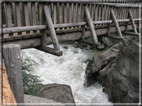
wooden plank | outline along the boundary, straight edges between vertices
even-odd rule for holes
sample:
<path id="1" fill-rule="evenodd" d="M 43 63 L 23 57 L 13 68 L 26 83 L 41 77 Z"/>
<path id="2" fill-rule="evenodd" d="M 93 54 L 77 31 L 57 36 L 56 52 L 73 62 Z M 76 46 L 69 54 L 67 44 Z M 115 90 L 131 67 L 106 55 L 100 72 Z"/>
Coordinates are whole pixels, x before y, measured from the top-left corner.
<path id="1" fill-rule="evenodd" d="M 59 3 L 57 3 L 57 24 L 59 24 L 59 16 L 60 18 L 59 9 Z"/>
<path id="2" fill-rule="evenodd" d="M 81 22 L 81 4 L 78 4 L 77 11 L 77 22 Z"/>
<path id="3" fill-rule="evenodd" d="M 139 33 L 130 32 L 126 31 L 128 32 L 123 32 L 124 34 L 133 35 L 139 36 Z"/>
<path id="4" fill-rule="evenodd" d="M 39 34 L 40 37 L 33 38 L 29 39 L 15 40 L 10 41 L 10 40 L 5 42 L 4 40 L 3 45 L 12 44 L 19 44 L 23 50 L 25 48 L 30 48 L 37 47 L 41 45 L 41 36 L 44 34 L 42 33 Z M 75 32 L 73 32 L 73 30 L 69 33 L 67 33 L 63 32 L 58 34 L 57 37 L 60 43 L 61 42 L 71 40 L 80 40 L 78 39 L 82 38 L 82 34 L 81 30 L 79 30 Z M 108 34 L 108 28 L 105 27 L 101 29 L 97 29 L 96 27 L 96 32 L 97 36 L 102 36 Z M 51 36 L 47 36 L 46 41 L 47 41 L 47 45 L 50 44 L 52 44 L 52 41 Z M 85 31 L 84 38 L 92 37 L 91 36 L 90 31 Z M 115 27 L 110 27 L 110 33 L 115 33 L 117 31 Z M 126 28 L 125 26 L 120 26 L 121 32 L 123 32 L 127 29 Z M 127 28 L 128 32 L 130 30 L 132 30 L 132 26 L 130 25 L 128 25 Z M 34 34 L 29 34 L 34 36 L 36 35 Z M 20 37 L 19 35 L 18 37 Z"/>
<path id="5" fill-rule="evenodd" d="M 63 22 L 63 15 L 62 4 L 59 4 L 59 24 L 62 24 Z"/>
<path id="6" fill-rule="evenodd" d="M 112 19 L 116 27 L 118 34 L 121 38 L 123 38 L 119 25 L 117 19 L 116 21 L 116 17 L 113 10 L 111 8 L 111 13 Z"/>
<path id="7" fill-rule="evenodd" d="M 74 5 L 73 14 L 73 23 L 76 22 L 77 22 L 77 10 L 78 4 L 76 4 Z"/>
<path id="8" fill-rule="evenodd" d="M 42 34 L 41 41 L 41 46 L 45 47 L 47 45 L 46 36 L 47 38 L 46 34 L 46 30 L 44 30 Z"/>
<path id="9" fill-rule="evenodd" d="M 85 9 L 85 5 L 82 5 L 81 12 L 81 21 L 84 22 L 85 20 L 84 13 Z"/>
<path id="10" fill-rule="evenodd" d="M 67 14 L 67 23 L 69 23 L 69 16 L 70 18 L 69 14 L 70 10 L 69 5 L 71 4 L 67 3 L 67 12 L 66 10 Z"/>
<path id="11" fill-rule="evenodd" d="M 20 8 L 20 4 L 19 3 L 15 3 L 15 7 L 16 15 L 16 19 L 17 27 L 20 27 L 21 25 L 21 17 Z M 23 33 L 20 32 L 17 34 L 21 35 Z"/>
<path id="12" fill-rule="evenodd" d="M 53 5 L 53 23 L 56 24 L 57 24 L 57 7 L 55 3 Z"/>
<path id="13" fill-rule="evenodd" d="M 33 20 L 32 19 L 33 23 L 32 21 L 33 25 L 37 25 L 37 16 L 36 12 L 37 14 L 36 5 L 37 4 L 33 3 L 31 5 L 32 10 L 32 14 Z M 35 30 L 32 32 L 36 33 L 38 31 Z"/>
<path id="14" fill-rule="evenodd" d="M 95 4 L 93 4 L 92 7 L 91 14 L 93 22 L 94 20 L 95 22 L 94 16 L 95 18 Z"/>
<path id="15" fill-rule="evenodd" d="M 87 22 L 91 31 L 92 37 L 93 35 L 93 40 L 97 46 L 99 44 L 98 40 L 94 27 L 92 20 L 90 16 L 89 11 L 87 7 L 85 7 L 85 15 L 87 19 Z"/>
<path id="16" fill-rule="evenodd" d="M 46 25 L 39 25 L 37 26 L 25 26 L 19 27 L 7 28 L 3 28 L 3 32 L 4 34 L 8 33 L 12 33 L 11 32 L 13 33 L 20 32 L 26 32 L 34 30 L 42 30 L 46 29 Z"/>
<path id="17" fill-rule="evenodd" d="M 14 21 L 14 26 L 16 27 L 17 26 L 16 17 L 16 13 L 15 9 L 16 11 L 15 4 L 16 3 L 12 3 L 12 8 Z"/>
<path id="18" fill-rule="evenodd" d="M 132 26 L 135 33 L 138 33 L 136 27 L 133 17 L 131 10 L 129 10 L 129 15 Z"/>
<path id="19" fill-rule="evenodd" d="M 35 26 L 25 26 L 19 27 L 7 28 L 3 28 L 3 33 L 5 34 L 13 32 L 12 33 L 22 32 L 36 30 L 45 30 L 46 29 L 46 25 L 37 25 Z M 55 24 L 53 25 L 55 29 L 56 28 L 71 27 L 74 26 L 82 26 L 86 25 L 86 22 L 81 22 L 77 23 L 73 23 L 59 24 Z M 105 24 L 112 23 L 112 20 L 108 20 L 104 21 L 93 21 L 93 24 L 103 24 L 104 23 Z M 122 19 L 124 20 L 121 19 L 116 21 L 119 22 L 129 22 L 129 19 Z M 138 22 L 138 21 L 142 19 L 135 19 L 133 20 Z"/>
<path id="20" fill-rule="evenodd" d="M 22 26 L 25 26 L 25 19 L 24 8 L 24 4 L 22 3 L 20 3 L 20 8 L 21 18 L 21 22 Z"/>
<path id="21" fill-rule="evenodd" d="M 19 3 L 15 3 L 16 14 L 17 26 L 18 27 L 22 26 L 21 25 L 21 20 L 20 7 Z"/>
<path id="22" fill-rule="evenodd" d="M 64 4 L 63 7 L 63 15 L 64 13 L 63 17 L 64 21 L 63 19 L 63 23 L 67 23 L 67 10 L 68 12 L 67 8 L 67 4 Z"/>
<path id="23" fill-rule="evenodd" d="M 6 12 L 5 13 L 6 17 L 7 27 L 12 27 L 12 22 L 11 11 L 10 4 L 9 3 L 5 3 L 5 10 Z"/>
<path id="24" fill-rule="evenodd" d="M 96 5 L 95 12 L 95 21 L 99 20 L 98 19 L 98 5 Z"/>
<path id="25" fill-rule="evenodd" d="M 57 56 L 62 56 L 63 54 L 64 53 L 60 50 L 55 50 L 52 48 L 39 46 L 39 47 L 36 48 L 38 49 L 45 52 L 50 53 Z"/>
<path id="26" fill-rule="evenodd" d="M 106 5 L 104 6 L 102 6 L 102 20 L 105 20 L 105 15 Z"/>
<path id="27" fill-rule="evenodd" d="M 56 36 L 56 35 L 53 24 L 51 19 L 50 12 L 48 6 L 44 6 L 44 9 L 46 20 L 48 27 L 49 30 L 53 41 L 53 45 L 55 50 L 60 50 L 60 49 L 57 37 Z"/>
<path id="28" fill-rule="evenodd" d="M 100 5 L 98 8 L 99 9 L 98 12 L 99 13 L 98 16 L 98 21 L 101 21 L 101 14 L 102 10 Z"/>
<path id="29" fill-rule="evenodd" d="M 109 7 L 107 6 L 106 5 L 105 16 L 105 20 L 108 20 L 107 15 L 109 15 L 108 11 Z"/>
<path id="30" fill-rule="evenodd" d="M 28 3 L 24 3 L 24 7 L 25 19 L 25 24 L 26 26 L 30 26 L 30 20 L 29 16 Z M 26 32 L 27 34 L 31 32 L 29 31 Z"/>
<path id="31" fill-rule="evenodd" d="M 33 20 L 32 11 L 31 2 L 28 2 L 28 6 L 29 18 L 29 25 L 33 25 Z"/>
<path id="32" fill-rule="evenodd" d="M 108 10 L 107 20 L 110 20 L 110 9 L 111 9 L 109 5 Z"/>
<path id="33" fill-rule="evenodd" d="M 12 27 L 12 18 L 10 4 L 9 3 L 5 3 L 5 10 L 6 24 L 7 27 Z M 13 33 L 10 33 L 9 36 L 13 36 Z"/>
<path id="34" fill-rule="evenodd" d="M 18 103 L 24 103 L 24 98 L 23 85 L 22 72 L 21 59 L 20 50 L 20 46 L 16 44 L 11 44 L 9 45 L 4 45 L 3 48 L 3 53 L 4 61 L 6 68 L 7 72 L 10 85 L 14 95 L 17 102 Z"/>
<path id="35" fill-rule="evenodd" d="M 74 8 L 74 4 L 72 4 L 74 3 L 70 4 L 70 11 L 69 16 L 70 14 L 69 21 L 71 24 L 73 22 L 73 18 L 74 14 L 73 15 Z"/>
<path id="36" fill-rule="evenodd" d="M 43 3 L 39 3 L 39 21 L 40 25 L 44 25 L 45 24 L 44 21 L 45 20 L 44 15 Z"/>

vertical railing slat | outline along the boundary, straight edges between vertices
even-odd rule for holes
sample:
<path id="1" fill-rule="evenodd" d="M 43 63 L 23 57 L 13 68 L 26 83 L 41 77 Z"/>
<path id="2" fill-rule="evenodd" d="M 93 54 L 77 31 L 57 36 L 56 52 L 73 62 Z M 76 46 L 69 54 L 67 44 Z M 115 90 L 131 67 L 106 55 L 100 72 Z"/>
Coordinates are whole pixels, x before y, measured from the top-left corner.
<path id="1" fill-rule="evenodd" d="M 39 3 L 39 21 L 40 25 L 43 25 L 44 23 L 44 18 L 45 20 L 44 16 L 44 12 L 43 5 L 44 7 L 43 3 Z"/>
<path id="2" fill-rule="evenodd" d="M 95 21 L 99 20 L 98 19 L 98 5 L 96 5 L 95 12 Z"/>
<path id="3" fill-rule="evenodd" d="M 56 24 L 57 22 L 57 13 L 56 4 L 54 2 L 53 7 L 53 23 Z"/>
<path id="4" fill-rule="evenodd" d="M 28 3 L 24 3 L 24 7 L 25 19 L 25 24 L 26 26 L 30 26 L 30 21 L 29 14 L 29 10 L 28 6 L 29 8 Z M 31 32 L 29 31 L 26 32 L 27 34 Z"/>
<path id="5" fill-rule="evenodd" d="M 16 13 L 15 9 L 16 11 L 15 7 L 15 3 L 12 3 L 12 8 L 14 21 L 14 25 L 16 28 L 17 25 L 16 18 L 16 14 L 15 11 Z"/>
<path id="6" fill-rule="evenodd" d="M 21 17 L 20 8 L 20 4 L 19 3 L 15 3 L 15 6 L 16 18 L 17 27 L 20 27 L 21 25 Z M 23 33 L 20 32 L 17 34 L 21 35 Z"/>
<path id="7" fill-rule="evenodd" d="M 29 15 L 29 25 L 33 25 L 33 19 L 32 12 L 31 3 L 32 2 L 28 3 L 28 7 Z"/>
<path id="8" fill-rule="evenodd" d="M 24 8 L 24 4 L 22 3 L 20 3 L 20 7 L 21 19 L 21 25 L 24 26 L 25 26 L 25 19 Z"/>

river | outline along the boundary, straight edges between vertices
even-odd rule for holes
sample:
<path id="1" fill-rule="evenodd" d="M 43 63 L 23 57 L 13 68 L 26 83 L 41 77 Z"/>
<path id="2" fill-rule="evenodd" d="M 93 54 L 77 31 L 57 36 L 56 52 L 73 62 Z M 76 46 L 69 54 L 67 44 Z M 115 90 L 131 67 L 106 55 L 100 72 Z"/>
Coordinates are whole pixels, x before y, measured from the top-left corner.
<path id="1" fill-rule="evenodd" d="M 94 54 L 94 51 L 92 50 L 83 50 L 79 48 L 74 48 L 72 45 L 68 44 L 60 44 L 61 49 L 63 52 L 63 56 L 60 57 L 52 55 L 48 53 L 43 52 L 33 48 L 29 49 L 21 50 L 23 60 L 26 59 L 33 64 L 30 68 L 30 72 L 31 74 L 39 76 L 43 81 L 41 82 L 44 84 L 56 83 L 61 84 L 65 84 L 70 85 L 74 96 L 75 102 L 78 103 L 102 103 L 111 105 L 112 103 L 108 101 L 108 97 L 106 93 L 102 92 L 102 87 L 98 82 L 88 87 L 84 87 L 83 84 L 84 82 L 85 70 L 87 66 L 87 60 L 92 58 Z"/>

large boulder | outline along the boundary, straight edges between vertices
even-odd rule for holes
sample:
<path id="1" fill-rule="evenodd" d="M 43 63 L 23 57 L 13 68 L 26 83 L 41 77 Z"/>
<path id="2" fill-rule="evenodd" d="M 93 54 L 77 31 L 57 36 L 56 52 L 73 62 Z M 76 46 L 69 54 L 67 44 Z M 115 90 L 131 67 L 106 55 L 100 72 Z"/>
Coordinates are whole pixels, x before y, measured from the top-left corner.
<path id="1" fill-rule="evenodd" d="M 138 43 L 133 40 L 126 40 L 125 44 L 124 42 L 119 43 L 118 50 L 117 55 L 113 56 L 113 52 L 106 55 L 105 54 L 109 51 L 112 50 L 112 47 L 106 51 L 99 54 L 93 61 L 91 71 L 89 71 L 89 76 L 91 76 L 95 74 L 97 75 L 97 81 L 98 81 L 103 85 L 101 86 L 105 86 L 105 87 L 104 91 L 107 92 L 108 96 L 109 96 L 109 100 L 113 102 L 114 103 L 138 103 L 139 101 L 139 76 L 140 78 L 139 64 L 141 64 L 142 66 L 142 63 L 139 63 L 139 47 Z M 116 57 L 111 59 L 110 58 L 110 57 Z M 100 58 L 100 59 L 98 58 L 99 56 Z M 96 79 L 95 77 L 94 79 Z M 105 58 L 104 56 L 105 55 Z M 105 61 L 106 60 L 108 61 Z"/>
<path id="2" fill-rule="evenodd" d="M 72 91 L 70 87 L 71 86 L 60 84 L 59 84 L 53 83 L 55 84 L 50 84 L 44 85 L 41 89 L 37 94 L 37 96 L 38 96 L 49 99 L 53 100 L 57 102 L 66 103 L 75 103 L 73 96 Z"/>

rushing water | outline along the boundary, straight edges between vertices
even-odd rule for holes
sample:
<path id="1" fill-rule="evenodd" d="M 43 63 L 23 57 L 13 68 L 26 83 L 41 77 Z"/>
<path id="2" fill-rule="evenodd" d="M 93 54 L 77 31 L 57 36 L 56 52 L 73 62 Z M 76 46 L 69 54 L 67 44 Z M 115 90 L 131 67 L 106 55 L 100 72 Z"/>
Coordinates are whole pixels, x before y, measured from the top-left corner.
<path id="1" fill-rule="evenodd" d="M 26 60 L 27 58 L 27 62 L 31 62 L 33 64 L 30 68 L 31 72 L 31 74 L 39 76 L 44 81 L 41 83 L 46 84 L 52 83 L 65 84 L 70 85 L 73 93 L 74 97 L 76 103 L 106 103 L 111 104 L 108 100 L 107 94 L 101 91 L 102 90 L 102 86 L 98 83 L 94 83 L 92 86 L 88 87 L 87 88 L 83 86 L 85 73 L 85 70 L 87 66 L 87 64 L 86 60 L 90 59 L 93 57 L 94 53 L 92 50 L 83 50 L 79 48 L 75 48 L 71 45 L 67 45 L 66 44 L 67 48 L 64 48 L 65 44 L 61 44 L 61 50 L 62 50 L 64 54 L 60 57 L 52 55 L 48 53 L 43 52 L 32 48 L 33 49 L 28 49 L 22 50 L 22 54 L 23 60 Z"/>

